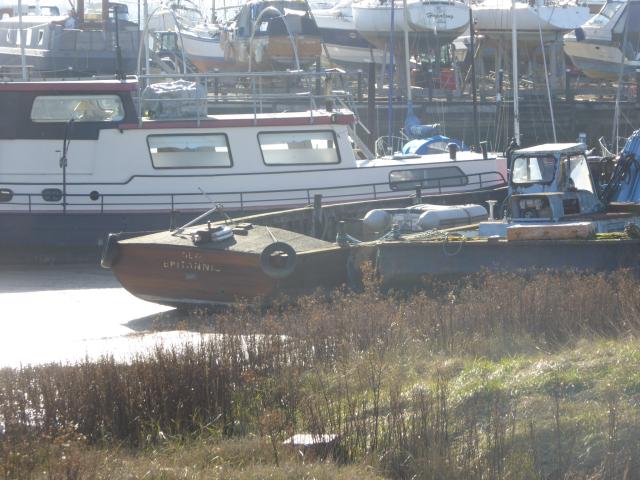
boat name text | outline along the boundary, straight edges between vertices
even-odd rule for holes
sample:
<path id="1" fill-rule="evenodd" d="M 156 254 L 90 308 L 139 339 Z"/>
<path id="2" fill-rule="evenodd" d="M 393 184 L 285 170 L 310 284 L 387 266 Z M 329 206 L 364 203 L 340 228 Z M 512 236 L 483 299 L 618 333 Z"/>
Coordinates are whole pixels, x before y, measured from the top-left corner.
<path id="1" fill-rule="evenodd" d="M 181 252 L 180 259 L 166 259 L 162 261 L 161 266 L 163 269 L 170 270 L 191 271 L 196 272 L 219 272 L 220 270 L 217 266 L 203 261 L 203 255 L 199 252 Z"/>

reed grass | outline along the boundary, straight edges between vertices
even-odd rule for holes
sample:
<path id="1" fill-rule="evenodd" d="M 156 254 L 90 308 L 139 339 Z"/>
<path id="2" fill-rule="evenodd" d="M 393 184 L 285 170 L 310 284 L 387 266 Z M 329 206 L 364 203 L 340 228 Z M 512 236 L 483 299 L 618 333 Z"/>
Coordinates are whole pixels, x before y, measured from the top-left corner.
<path id="1" fill-rule="evenodd" d="M 419 479 L 640 478 L 640 346 L 637 342 L 640 322 L 640 282 L 627 271 L 610 274 L 479 275 L 462 282 L 432 282 L 411 293 L 381 292 L 379 283 L 369 274 L 363 294 L 344 291 L 318 294 L 260 312 L 241 306 L 215 315 L 201 314 L 186 323 L 219 335 L 177 348 L 158 347 L 123 364 L 109 357 L 70 365 L 53 364 L 0 370 L 0 478 L 185 478 L 414 478 Z M 338 435 L 338 440 L 329 451 L 283 445 L 284 439 L 301 432 Z"/>

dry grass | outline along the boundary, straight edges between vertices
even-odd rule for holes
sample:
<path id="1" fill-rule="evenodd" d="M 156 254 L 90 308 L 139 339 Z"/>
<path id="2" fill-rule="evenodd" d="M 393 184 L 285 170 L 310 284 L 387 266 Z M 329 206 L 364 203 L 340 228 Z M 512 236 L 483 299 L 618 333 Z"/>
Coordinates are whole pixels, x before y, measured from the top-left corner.
<path id="1" fill-rule="evenodd" d="M 107 358 L 95 363 L 30 367 L 0 370 L 0 478 L 435 478 L 454 479 L 515 478 L 639 478 L 640 420 L 640 347 L 636 343 L 640 318 L 640 283 L 625 271 L 610 275 L 541 274 L 533 276 L 486 275 L 451 284 L 439 283 L 411 295 L 381 294 L 375 281 L 367 282 L 365 294 L 339 293 L 302 299 L 294 305 L 259 313 L 242 308 L 196 319 L 201 328 L 220 333 L 219 339 L 172 350 L 159 348 L 124 365 Z M 324 458 L 283 446 L 284 438 L 299 432 L 338 433 L 338 445 Z"/>

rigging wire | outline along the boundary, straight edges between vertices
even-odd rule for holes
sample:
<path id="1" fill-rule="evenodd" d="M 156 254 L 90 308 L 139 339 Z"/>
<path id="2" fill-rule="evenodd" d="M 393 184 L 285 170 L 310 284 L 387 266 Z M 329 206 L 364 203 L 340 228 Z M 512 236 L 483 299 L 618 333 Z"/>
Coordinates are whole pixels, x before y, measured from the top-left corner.
<path id="1" fill-rule="evenodd" d="M 553 137 L 554 143 L 557 143 L 557 139 L 555 121 L 549 81 L 549 75 L 547 70 L 547 66 L 545 50 L 543 40 L 541 28 L 540 17 L 538 14 L 538 28 L 544 68 L 544 72 L 547 95 L 551 120 Z"/>

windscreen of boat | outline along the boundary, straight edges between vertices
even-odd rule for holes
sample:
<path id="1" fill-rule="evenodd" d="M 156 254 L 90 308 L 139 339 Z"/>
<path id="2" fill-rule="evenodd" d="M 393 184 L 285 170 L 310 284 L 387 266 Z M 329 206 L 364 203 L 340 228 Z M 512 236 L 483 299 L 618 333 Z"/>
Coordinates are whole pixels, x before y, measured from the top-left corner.
<path id="1" fill-rule="evenodd" d="M 590 173 L 586 157 L 583 155 L 576 155 L 568 158 L 565 162 L 568 162 L 570 186 L 578 190 L 593 192 L 593 187 Z"/>
<path id="2" fill-rule="evenodd" d="M 84 95 L 47 95 L 37 96 L 34 100 L 31 112 L 31 120 L 38 123 L 61 122 L 67 122 L 72 119 L 77 122 L 110 122 L 119 121 L 124 118 L 124 109 L 120 97 L 116 95 L 97 95 L 88 94 Z"/>
<path id="3" fill-rule="evenodd" d="M 613 34 L 616 35 L 625 36 L 625 29 L 626 31 L 626 41 L 632 45 L 636 45 L 637 34 L 640 32 L 640 2 L 634 1 L 627 2 L 624 13 L 620 15 L 613 29 Z"/>
<path id="4" fill-rule="evenodd" d="M 589 25 L 605 25 L 612 19 L 615 14 L 626 2 L 609 2 L 602 8 L 598 14 L 594 15 L 588 22 Z"/>
<path id="5" fill-rule="evenodd" d="M 553 155 L 542 155 L 538 156 L 519 156 L 514 159 L 512 170 L 512 184 L 532 184 L 534 183 L 547 184 L 553 181 L 556 167 L 556 161 Z"/>

